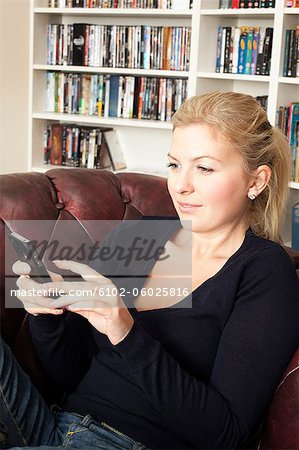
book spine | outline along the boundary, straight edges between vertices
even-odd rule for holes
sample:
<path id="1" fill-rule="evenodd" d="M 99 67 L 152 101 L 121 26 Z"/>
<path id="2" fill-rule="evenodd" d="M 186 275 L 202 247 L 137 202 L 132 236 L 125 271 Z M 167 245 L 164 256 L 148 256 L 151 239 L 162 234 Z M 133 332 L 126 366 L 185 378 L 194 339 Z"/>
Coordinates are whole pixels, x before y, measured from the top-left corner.
<path id="1" fill-rule="evenodd" d="M 225 53 L 226 35 L 226 27 L 223 27 L 222 30 L 221 48 L 220 63 L 220 73 L 223 73 L 224 71 L 224 65 Z"/>
<path id="2" fill-rule="evenodd" d="M 287 77 L 288 67 L 288 63 L 290 51 L 290 38 L 291 30 L 288 30 L 288 28 L 285 32 L 285 40 L 284 51 L 283 70 L 283 77 Z"/>
<path id="3" fill-rule="evenodd" d="M 259 38 L 258 52 L 257 56 L 256 71 L 256 75 L 261 75 L 263 59 L 263 53 L 265 38 L 266 30 L 264 27 L 260 27 Z"/>
<path id="4" fill-rule="evenodd" d="M 226 37 L 225 41 L 224 60 L 224 65 L 223 72 L 225 73 L 229 73 L 230 52 L 230 48 L 231 32 L 231 27 L 226 27 Z"/>
<path id="5" fill-rule="evenodd" d="M 232 68 L 232 73 L 236 74 L 238 73 L 238 69 L 239 51 L 240 33 L 240 28 L 238 27 L 236 27 L 234 31 L 233 53 Z"/>
<path id="6" fill-rule="evenodd" d="M 272 34 L 271 30 L 273 29 L 269 28 L 266 28 L 266 32 L 264 45 L 263 52 L 263 60 L 262 64 L 261 75 L 269 75 L 270 71 L 271 50 L 272 48 Z"/>
<path id="7" fill-rule="evenodd" d="M 53 165 L 62 165 L 62 125 L 52 125 L 52 134 L 51 145 L 52 143 L 51 150 L 50 163 Z"/>
<path id="8" fill-rule="evenodd" d="M 240 40 L 239 45 L 238 70 L 238 74 L 243 74 L 245 71 L 246 58 L 247 42 L 247 31 L 243 29 L 244 27 L 241 28 Z"/>
<path id="9" fill-rule="evenodd" d="M 252 56 L 250 70 L 250 74 L 255 76 L 256 72 L 257 58 L 259 42 L 259 29 L 256 28 L 254 31 L 253 41 L 252 46 Z"/>
<path id="10" fill-rule="evenodd" d="M 246 45 L 247 46 L 245 54 L 246 54 L 245 63 L 245 69 L 243 73 L 249 75 L 251 71 L 252 54 L 253 42 L 254 33 L 252 29 L 247 32 L 247 36 Z"/>
<path id="11" fill-rule="evenodd" d="M 216 73 L 220 73 L 221 54 L 222 44 L 222 38 L 223 28 L 222 26 L 218 26 L 217 35 L 217 39 L 216 58 L 216 66 L 215 71 Z"/>
<path id="12" fill-rule="evenodd" d="M 295 69 L 294 71 L 295 66 L 296 56 L 296 52 L 297 48 L 296 43 L 296 30 L 291 29 L 293 30 L 288 30 L 290 31 L 289 48 L 288 52 L 287 65 L 286 76 L 288 77 L 292 77 L 296 76 Z"/>

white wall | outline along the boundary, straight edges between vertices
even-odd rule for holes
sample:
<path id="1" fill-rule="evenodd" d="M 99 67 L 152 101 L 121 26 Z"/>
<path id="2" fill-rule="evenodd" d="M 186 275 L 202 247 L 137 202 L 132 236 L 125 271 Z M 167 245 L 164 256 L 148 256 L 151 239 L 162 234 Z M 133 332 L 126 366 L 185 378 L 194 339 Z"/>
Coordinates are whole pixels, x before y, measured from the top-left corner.
<path id="1" fill-rule="evenodd" d="M 29 0 L 0 0 L 0 110 L 0 173 L 6 173 L 27 171 L 27 156 L 28 134 L 27 129 L 28 111 L 28 85 L 29 63 Z"/>

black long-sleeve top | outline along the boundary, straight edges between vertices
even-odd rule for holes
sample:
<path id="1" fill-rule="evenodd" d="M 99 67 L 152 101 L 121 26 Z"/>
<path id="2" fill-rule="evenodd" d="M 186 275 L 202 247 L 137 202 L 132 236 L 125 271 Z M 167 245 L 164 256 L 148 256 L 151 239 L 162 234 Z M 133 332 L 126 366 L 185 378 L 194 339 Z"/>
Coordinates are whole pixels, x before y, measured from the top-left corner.
<path id="1" fill-rule="evenodd" d="M 83 414 L 91 414 L 152 449 L 220 449 L 237 448 L 243 445 L 257 428 L 286 366 L 299 343 L 299 289 L 294 267 L 290 258 L 280 245 L 258 237 L 249 229 L 241 246 L 217 273 L 192 292 L 192 308 L 182 307 L 185 300 L 173 307 L 138 312 L 135 308 L 129 308 L 134 320 L 134 326 L 126 338 L 115 346 L 84 319 L 76 314 L 68 312 L 61 316 L 42 315 L 29 317 L 33 340 L 47 372 L 69 392 L 63 409 Z M 115 260 L 102 263 L 95 261 L 92 266 L 111 278 L 119 288 L 123 283 L 117 276 L 121 270 Z M 125 224 L 108 238 L 109 245 L 124 245 L 136 231 L 135 225 Z M 180 224 L 174 220 L 172 225 L 158 235 L 163 246 Z M 153 264 L 147 262 L 143 268 L 149 271 Z M 140 287 L 145 280 L 140 279 Z"/>

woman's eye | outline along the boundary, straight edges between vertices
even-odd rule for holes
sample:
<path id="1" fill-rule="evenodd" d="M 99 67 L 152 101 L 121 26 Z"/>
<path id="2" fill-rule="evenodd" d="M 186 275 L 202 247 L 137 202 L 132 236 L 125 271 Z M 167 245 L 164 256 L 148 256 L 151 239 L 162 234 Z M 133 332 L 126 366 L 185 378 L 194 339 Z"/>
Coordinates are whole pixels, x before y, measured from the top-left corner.
<path id="1" fill-rule="evenodd" d="M 201 166 L 197 166 L 197 167 L 201 172 L 205 173 L 209 173 L 213 172 L 213 169 Z"/>
<path id="2" fill-rule="evenodd" d="M 167 168 L 171 168 L 174 169 L 178 168 L 178 164 L 171 162 L 169 162 L 166 166 Z"/>

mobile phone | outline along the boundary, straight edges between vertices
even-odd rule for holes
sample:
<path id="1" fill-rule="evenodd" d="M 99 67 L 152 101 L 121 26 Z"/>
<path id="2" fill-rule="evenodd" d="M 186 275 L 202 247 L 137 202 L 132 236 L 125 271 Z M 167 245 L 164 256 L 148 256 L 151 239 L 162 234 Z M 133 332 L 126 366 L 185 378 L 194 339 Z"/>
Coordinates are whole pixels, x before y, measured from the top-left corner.
<path id="1" fill-rule="evenodd" d="M 51 282 L 52 281 L 49 275 L 45 266 L 38 255 L 36 251 L 34 242 L 15 232 L 13 232 L 8 236 L 19 257 L 21 261 L 28 263 L 30 265 L 31 269 L 30 277 L 34 279 L 34 281 L 41 283 Z"/>

